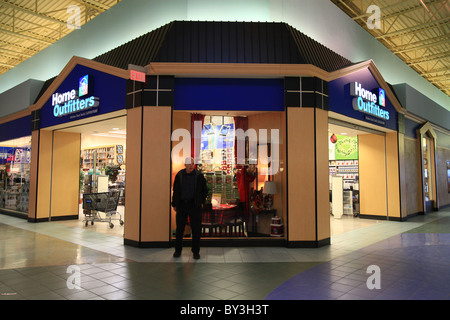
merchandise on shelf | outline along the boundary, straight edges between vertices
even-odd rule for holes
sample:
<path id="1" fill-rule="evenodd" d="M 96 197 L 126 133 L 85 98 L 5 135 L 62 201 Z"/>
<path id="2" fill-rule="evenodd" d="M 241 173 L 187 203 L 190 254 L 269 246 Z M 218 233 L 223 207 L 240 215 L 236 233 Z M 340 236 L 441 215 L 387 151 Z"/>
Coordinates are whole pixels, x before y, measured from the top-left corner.
<path id="1" fill-rule="evenodd" d="M 105 166 L 120 164 L 118 165 L 124 164 L 124 150 L 123 145 L 113 145 L 109 146 L 103 146 L 83 149 L 81 154 L 83 159 L 83 168 L 88 169 L 92 169 L 94 164 L 94 151 L 97 151 L 97 161 L 96 166 L 100 169 Z"/>

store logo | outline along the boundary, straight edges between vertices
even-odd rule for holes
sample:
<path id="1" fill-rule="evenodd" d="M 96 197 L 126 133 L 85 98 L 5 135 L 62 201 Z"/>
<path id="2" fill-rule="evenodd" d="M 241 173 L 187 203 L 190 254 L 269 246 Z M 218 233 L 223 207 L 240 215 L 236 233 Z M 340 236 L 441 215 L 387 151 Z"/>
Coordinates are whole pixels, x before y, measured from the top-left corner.
<path id="1" fill-rule="evenodd" d="M 79 79 L 79 97 L 81 97 L 88 94 L 89 78 L 89 77 L 87 74 Z"/>
<path id="2" fill-rule="evenodd" d="M 379 88 L 379 105 L 385 107 L 385 93 L 384 89 Z"/>
<path id="3" fill-rule="evenodd" d="M 75 89 L 62 93 L 54 93 L 52 97 L 53 115 L 56 117 L 60 117 L 95 107 L 99 107 L 99 98 L 92 96 L 85 98 L 80 98 L 88 95 L 89 91 L 89 77 L 90 76 L 86 75 L 78 79 L 78 93 Z"/>
<path id="4" fill-rule="evenodd" d="M 361 83 L 356 82 L 350 83 L 350 95 L 354 96 L 353 103 L 353 109 L 376 117 L 385 120 L 389 120 L 390 116 L 388 111 L 381 108 L 381 107 L 385 107 L 385 91 L 379 87 L 378 95 L 369 90 L 363 88 Z"/>

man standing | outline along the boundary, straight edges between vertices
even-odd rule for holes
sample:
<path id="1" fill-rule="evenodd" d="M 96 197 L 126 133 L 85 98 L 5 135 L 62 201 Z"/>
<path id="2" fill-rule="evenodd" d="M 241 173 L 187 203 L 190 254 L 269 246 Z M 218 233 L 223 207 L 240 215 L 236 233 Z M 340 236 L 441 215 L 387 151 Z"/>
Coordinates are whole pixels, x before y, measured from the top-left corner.
<path id="1" fill-rule="evenodd" d="M 208 192 L 206 181 L 202 173 L 195 169 L 194 158 L 186 158 L 185 163 L 185 169 L 180 170 L 177 174 L 174 181 L 173 188 L 172 205 L 175 209 L 176 213 L 176 239 L 174 257 L 180 257 L 182 249 L 182 240 L 187 219 L 189 216 L 192 235 L 192 250 L 194 259 L 199 259 L 201 227 L 202 217 L 201 211 L 206 199 Z"/>

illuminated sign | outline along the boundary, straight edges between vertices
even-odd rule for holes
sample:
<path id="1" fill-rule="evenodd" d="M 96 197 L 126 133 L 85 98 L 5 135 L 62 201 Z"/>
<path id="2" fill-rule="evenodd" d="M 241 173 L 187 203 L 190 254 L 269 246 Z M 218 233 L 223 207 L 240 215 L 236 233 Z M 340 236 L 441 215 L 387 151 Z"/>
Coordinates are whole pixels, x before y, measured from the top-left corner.
<path id="1" fill-rule="evenodd" d="M 133 70 L 130 69 L 130 80 L 138 81 L 140 82 L 144 82 L 144 84 L 146 80 L 146 76 L 144 72 L 141 72 Z"/>
<path id="2" fill-rule="evenodd" d="M 80 98 L 88 95 L 89 91 L 89 76 L 87 75 L 79 78 L 78 89 L 78 93 L 75 89 L 62 93 L 53 93 L 52 98 L 53 113 L 54 117 L 59 117 L 91 108 L 99 106 L 99 99 L 93 96 L 85 98 Z"/>
<path id="3" fill-rule="evenodd" d="M 369 90 L 364 89 L 361 84 L 357 82 L 350 83 L 350 94 L 355 97 L 352 104 L 353 105 L 353 109 L 367 114 L 384 120 L 389 120 L 390 116 L 388 111 L 381 107 L 385 107 L 385 91 L 379 87 L 378 95 Z"/>

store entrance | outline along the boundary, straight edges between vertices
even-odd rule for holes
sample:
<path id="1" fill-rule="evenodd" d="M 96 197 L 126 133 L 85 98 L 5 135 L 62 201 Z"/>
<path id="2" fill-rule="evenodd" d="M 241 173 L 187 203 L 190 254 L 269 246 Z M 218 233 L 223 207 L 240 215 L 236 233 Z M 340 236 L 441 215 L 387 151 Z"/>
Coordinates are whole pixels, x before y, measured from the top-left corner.
<path id="1" fill-rule="evenodd" d="M 66 225 L 88 229 L 97 232 L 122 237 L 124 232 L 125 210 L 125 174 L 126 168 L 125 161 L 126 139 L 126 115 L 113 118 L 57 130 L 80 135 L 79 154 L 79 173 L 78 220 L 57 221 Z M 104 203 L 106 210 L 102 210 Z M 97 211 L 95 206 L 99 206 Z"/>
<path id="2" fill-rule="evenodd" d="M 386 201 L 386 193 L 381 190 L 372 191 L 373 197 L 370 192 L 371 187 L 377 182 L 371 179 L 367 171 L 371 165 L 374 171 L 380 157 L 384 165 L 385 152 L 384 147 L 377 148 L 371 151 L 364 147 L 367 143 L 363 142 L 371 139 L 381 140 L 384 144 L 384 138 L 382 135 L 373 133 L 359 128 L 358 129 L 333 123 L 329 123 L 328 131 L 329 155 L 329 188 L 330 210 L 330 224 L 331 236 L 361 228 L 380 222 L 378 218 L 361 219 L 369 217 L 368 213 L 373 211 L 368 210 L 366 206 L 371 206 L 372 198 L 377 197 L 379 202 Z M 385 167 L 376 172 L 380 179 L 381 183 L 385 183 L 386 172 Z M 385 206 L 382 213 L 385 212 L 386 208 Z"/>

